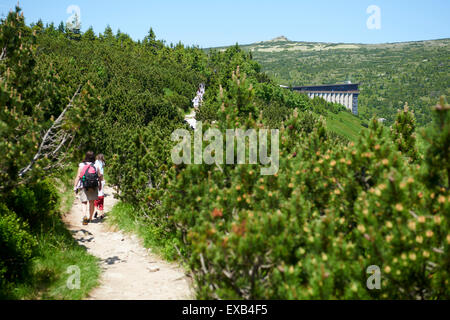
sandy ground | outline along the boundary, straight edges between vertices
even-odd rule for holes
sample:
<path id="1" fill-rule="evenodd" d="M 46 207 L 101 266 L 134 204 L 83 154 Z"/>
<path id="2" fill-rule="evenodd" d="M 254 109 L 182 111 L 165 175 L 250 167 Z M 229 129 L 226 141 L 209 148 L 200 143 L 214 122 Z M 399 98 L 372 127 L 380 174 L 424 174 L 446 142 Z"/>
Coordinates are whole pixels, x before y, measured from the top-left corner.
<path id="1" fill-rule="evenodd" d="M 65 223 L 79 244 L 86 247 L 89 253 L 100 258 L 102 271 L 100 278 L 100 285 L 92 290 L 87 300 L 160 300 L 193 299 L 194 295 L 190 285 L 189 279 L 182 268 L 177 263 L 169 263 L 142 246 L 140 240 L 134 235 L 125 234 L 115 228 L 108 227 L 106 221 L 96 220 L 86 226 L 82 226 L 82 206 L 77 196 L 69 214 L 64 216 Z M 106 216 L 117 201 L 113 196 L 113 189 L 106 187 L 105 208 Z"/>

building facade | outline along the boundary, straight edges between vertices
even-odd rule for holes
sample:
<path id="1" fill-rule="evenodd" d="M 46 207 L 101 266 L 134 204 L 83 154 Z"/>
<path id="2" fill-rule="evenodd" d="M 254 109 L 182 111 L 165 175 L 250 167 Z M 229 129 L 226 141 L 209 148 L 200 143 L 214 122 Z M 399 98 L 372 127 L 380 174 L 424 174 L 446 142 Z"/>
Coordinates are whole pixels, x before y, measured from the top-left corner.
<path id="1" fill-rule="evenodd" d="M 359 84 L 348 83 L 348 84 L 321 85 L 317 86 L 308 86 L 292 87 L 292 90 L 307 94 L 310 98 L 319 97 L 324 99 L 329 102 L 338 103 L 344 105 L 348 109 L 354 114 L 358 114 L 358 97 L 360 93 L 359 88 Z"/>

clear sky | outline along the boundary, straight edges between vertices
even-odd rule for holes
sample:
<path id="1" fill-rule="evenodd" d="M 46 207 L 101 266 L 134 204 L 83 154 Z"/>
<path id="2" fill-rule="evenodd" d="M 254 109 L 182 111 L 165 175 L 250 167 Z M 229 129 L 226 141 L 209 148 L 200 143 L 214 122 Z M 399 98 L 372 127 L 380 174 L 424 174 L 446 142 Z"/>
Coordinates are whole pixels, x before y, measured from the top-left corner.
<path id="1" fill-rule="evenodd" d="M 40 18 L 46 23 L 53 22 L 57 25 L 71 16 L 66 9 L 71 5 L 76 5 L 80 8 L 82 28 L 83 32 L 91 25 L 97 34 L 104 31 L 105 27 L 109 24 L 115 32 L 119 29 L 136 40 L 143 39 L 150 27 L 154 29 L 158 39 L 164 39 L 168 43 L 176 43 L 180 41 L 187 45 L 197 45 L 204 47 L 231 45 L 236 43 L 245 44 L 271 39 L 283 35 L 291 40 L 303 41 L 362 43 L 377 43 L 450 38 L 450 24 L 448 16 L 450 12 L 450 0 L 270 0 L 192 0 L 188 1 L 174 0 L 51 0 L 21 0 L 20 5 L 23 9 L 27 24 L 35 22 Z M 372 4 L 380 8 L 381 29 L 369 29 L 366 23 L 371 15 L 365 11 Z M 5 16 L 9 10 L 16 5 L 17 0 L 0 0 L 0 15 Z"/>

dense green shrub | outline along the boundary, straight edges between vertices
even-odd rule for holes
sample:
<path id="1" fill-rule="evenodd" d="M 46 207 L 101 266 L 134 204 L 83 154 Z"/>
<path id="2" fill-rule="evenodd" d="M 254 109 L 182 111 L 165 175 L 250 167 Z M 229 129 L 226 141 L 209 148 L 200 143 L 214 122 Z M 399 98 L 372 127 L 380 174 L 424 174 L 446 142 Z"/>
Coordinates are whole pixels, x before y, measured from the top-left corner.
<path id="1" fill-rule="evenodd" d="M 416 128 L 415 119 L 413 115 L 409 110 L 407 103 L 402 111 L 399 110 L 396 120 L 391 128 L 391 134 L 394 141 L 399 151 L 409 157 L 411 161 L 415 161 L 419 157 L 416 144 L 416 137 L 415 130 Z"/>
<path id="2" fill-rule="evenodd" d="M 15 12 L 11 11 L 0 23 L 0 45 L 6 56 L 0 62 L 0 152 L 2 156 L 0 160 L 0 193 L 7 193 L 20 184 L 32 183 L 51 170 L 60 167 L 63 159 L 70 160 L 75 152 L 72 143 L 80 147 L 85 145 L 89 129 L 94 122 L 98 106 L 98 100 L 94 89 L 87 79 L 77 76 L 75 72 L 67 74 L 63 72 L 59 75 L 58 61 L 49 61 L 49 57 L 38 54 L 38 34 L 26 25 L 21 10 L 17 7 Z M 68 69 L 75 66 L 66 59 L 64 66 Z M 48 65 L 41 63 L 41 57 Z"/>
<path id="3" fill-rule="evenodd" d="M 22 221 L 16 214 L 8 209 L 5 205 L 0 203 L 0 285 L 0 289 L 4 288 L 8 282 L 14 281 L 19 279 L 25 275 L 28 269 L 29 263 L 32 257 L 33 249 L 37 244 L 35 237 L 30 234 L 28 228 L 27 224 Z"/>
<path id="4" fill-rule="evenodd" d="M 48 179 L 40 181 L 27 186 L 19 186 L 12 191 L 7 200 L 9 208 L 17 214 L 22 219 L 28 223 L 32 229 L 39 229 L 41 225 L 48 224 L 53 215 L 59 214 L 58 210 L 59 208 L 59 196 L 53 182 Z"/>
<path id="5" fill-rule="evenodd" d="M 358 143 L 338 142 L 328 133 L 321 119 L 312 117 L 307 113 L 294 112 L 281 129 L 280 170 L 277 175 L 264 177 L 259 175 L 259 165 L 227 165 L 220 169 L 213 165 L 192 165 L 178 167 L 176 176 L 159 199 L 161 205 L 147 213 L 159 221 L 167 221 L 168 232 L 177 233 L 184 244 L 184 252 L 195 277 L 198 298 L 243 299 L 425 299 L 448 298 L 449 224 L 450 200 L 447 186 L 429 185 L 423 178 L 421 164 L 410 164 L 406 155 L 398 151 L 395 140 L 389 140 L 389 133 L 375 118 L 371 121 L 369 130 L 362 133 Z M 232 127 L 257 128 L 263 125 L 250 119 L 236 118 L 239 112 L 234 103 L 240 96 L 229 97 L 219 91 L 223 106 L 219 112 L 216 127 L 222 130 Z M 379 266 L 382 276 L 382 290 L 369 290 L 366 286 L 367 268 L 372 265 Z M 245 86 L 245 82 L 235 80 L 234 86 Z M 246 95 L 248 90 L 239 90 L 241 95 Z M 445 119 L 447 113 L 442 113 L 441 119 Z M 436 139 L 445 143 L 446 139 Z"/>

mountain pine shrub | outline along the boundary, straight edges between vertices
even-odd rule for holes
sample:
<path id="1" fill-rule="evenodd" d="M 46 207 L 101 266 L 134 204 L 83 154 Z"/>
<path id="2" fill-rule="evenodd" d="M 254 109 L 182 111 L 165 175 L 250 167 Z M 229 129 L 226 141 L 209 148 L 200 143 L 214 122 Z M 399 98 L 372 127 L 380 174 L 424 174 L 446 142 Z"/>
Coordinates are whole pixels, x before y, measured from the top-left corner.
<path id="1" fill-rule="evenodd" d="M 408 151 L 414 150 L 414 142 L 409 149 L 401 149 L 396 139 L 388 139 L 389 131 L 374 118 L 367 131 L 363 131 L 357 144 L 338 141 L 327 131 L 324 120 L 305 112 L 295 111 L 280 127 L 280 171 L 272 176 L 259 176 L 259 165 L 184 165 L 176 168 L 177 173 L 160 200 L 162 204 L 153 212 L 174 227 L 184 246 L 183 252 L 195 277 L 198 298 L 247 299 L 423 299 L 448 298 L 448 256 L 449 236 L 448 227 L 449 197 L 448 188 L 433 186 L 423 178 L 423 164 L 437 175 L 427 179 L 436 179 L 445 169 L 437 159 L 446 159 L 443 151 L 421 164 L 420 158 L 411 163 Z M 264 124 L 261 118 L 255 120 L 251 114 L 241 117 L 235 101 L 243 101 L 252 106 L 251 86 L 234 77 L 231 85 L 241 89 L 221 90 L 217 94 L 221 105 L 214 127 L 224 130 L 228 128 L 263 128 Z M 381 270 L 381 289 L 368 290 L 366 282 L 370 275 L 367 268 L 374 265 Z M 444 143 L 446 106 L 436 108 L 441 114 L 440 130 L 431 134 L 440 136 L 433 141 Z M 392 130 L 402 132 L 400 124 Z M 226 92 L 234 92 L 235 96 L 230 98 Z M 210 126 L 204 123 L 204 131 Z"/>

